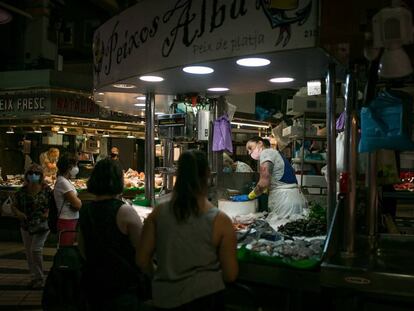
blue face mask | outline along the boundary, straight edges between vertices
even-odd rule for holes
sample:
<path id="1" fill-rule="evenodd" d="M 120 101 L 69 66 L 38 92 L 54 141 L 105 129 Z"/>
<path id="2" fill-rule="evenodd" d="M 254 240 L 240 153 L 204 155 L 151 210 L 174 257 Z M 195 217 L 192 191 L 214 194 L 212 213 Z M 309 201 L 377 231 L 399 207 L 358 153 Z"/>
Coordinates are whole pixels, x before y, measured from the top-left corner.
<path id="1" fill-rule="evenodd" d="M 40 181 L 40 177 L 42 176 L 35 174 L 30 174 L 26 176 L 28 177 L 27 178 L 30 183 L 39 183 Z"/>
<path id="2" fill-rule="evenodd" d="M 229 167 L 224 167 L 223 169 L 223 173 L 232 173 L 232 169 Z"/>

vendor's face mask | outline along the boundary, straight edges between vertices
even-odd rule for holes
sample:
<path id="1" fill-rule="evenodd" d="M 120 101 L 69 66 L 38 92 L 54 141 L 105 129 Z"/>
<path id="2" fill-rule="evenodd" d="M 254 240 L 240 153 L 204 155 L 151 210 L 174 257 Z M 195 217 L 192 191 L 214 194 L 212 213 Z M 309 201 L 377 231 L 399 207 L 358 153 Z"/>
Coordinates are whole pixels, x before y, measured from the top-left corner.
<path id="1" fill-rule="evenodd" d="M 40 174 L 36 174 L 34 173 L 32 174 L 28 174 L 27 176 L 27 180 L 31 183 L 39 183 L 40 181 L 40 176 L 41 178 Z"/>
<path id="2" fill-rule="evenodd" d="M 70 171 L 70 174 L 71 178 L 75 178 L 78 173 L 79 173 L 79 169 L 78 166 L 74 166 Z"/>
<path id="3" fill-rule="evenodd" d="M 252 152 L 250 155 L 254 160 L 259 160 L 261 151 L 261 150 L 262 149 L 257 146 Z"/>

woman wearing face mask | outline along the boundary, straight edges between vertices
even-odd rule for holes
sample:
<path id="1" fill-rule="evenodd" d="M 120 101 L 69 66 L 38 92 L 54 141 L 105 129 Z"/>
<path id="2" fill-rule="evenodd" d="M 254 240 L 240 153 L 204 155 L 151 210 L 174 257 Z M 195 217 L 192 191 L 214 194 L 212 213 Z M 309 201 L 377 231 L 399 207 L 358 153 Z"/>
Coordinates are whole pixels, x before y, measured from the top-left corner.
<path id="1" fill-rule="evenodd" d="M 270 143 L 264 139 L 258 137 L 254 137 L 249 140 L 246 145 L 246 149 L 252 158 L 259 161 L 260 169 L 260 178 L 254 190 L 247 196 L 250 200 L 254 199 L 267 190 L 269 191 L 268 207 L 270 212 L 269 219 L 285 219 L 293 215 L 299 215 L 303 213 L 303 209 L 307 207 L 307 203 L 305 198 L 298 188 L 297 182 L 294 170 L 291 165 L 283 155 L 278 151 L 270 148 Z"/>
<path id="2" fill-rule="evenodd" d="M 79 216 L 79 211 L 82 205 L 81 201 L 78 197 L 76 189 L 70 181 L 71 178 L 75 178 L 79 171 L 76 158 L 73 156 L 69 156 L 65 155 L 59 159 L 57 164 L 58 170 L 58 175 L 54 189 L 54 196 L 59 215 L 57 226 L 58 230 L 58 233 L 64 230 L 75 230 L 76 228 Z M 75 238 L 75 233 L 66 233 L 61 236 L 60 245 L 73 245 Z"/>
<path id="3" fill-rule="evenodd" d="M 21 222 L 21 233 L 23 242 L 25 247 L 29 270 L 31 276 L 30 287 L 36 289 L 42 287 L 44 282 L 43 261 L 43 247 L 49 232 L 47 224 L 47 220 L 50 202 L 52 193 L 50 188 L 44 181 L 43 168 L 36 164 L 31 164 L 28 168 L 25 174 L 25 185 L 16 193 L 12 208 L 16 216 Z"/>

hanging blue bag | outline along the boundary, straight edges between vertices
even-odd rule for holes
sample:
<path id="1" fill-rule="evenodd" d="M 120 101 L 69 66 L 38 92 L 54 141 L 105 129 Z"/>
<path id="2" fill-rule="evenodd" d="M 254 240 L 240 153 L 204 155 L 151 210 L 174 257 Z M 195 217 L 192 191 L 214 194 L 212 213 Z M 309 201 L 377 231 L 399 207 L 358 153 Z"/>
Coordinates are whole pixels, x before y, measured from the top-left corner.
<path id="1" fill-rule="evenodd" d="M 406 93 L 399 91 L 382 91 L 368 106 L 361 109 L 361 137 L 359 145 L 359 152 L 370 152 L 381 149 L 398 150 L 403 151 L 414 150 L 414 143 L 411 139 L 411 127 L 413 123 L 412 104 L 412 97 Z"/>

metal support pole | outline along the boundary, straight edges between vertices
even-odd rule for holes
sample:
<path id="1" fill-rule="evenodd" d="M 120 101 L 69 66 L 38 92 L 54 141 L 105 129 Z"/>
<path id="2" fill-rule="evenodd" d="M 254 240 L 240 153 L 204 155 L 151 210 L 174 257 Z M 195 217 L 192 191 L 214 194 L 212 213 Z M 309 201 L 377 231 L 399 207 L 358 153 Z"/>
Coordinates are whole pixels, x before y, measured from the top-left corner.
<path id="1" fill-rule="evenodd" d="M 335 64 L 331 63 L 329 66 L 328 74 L 326 79 L 327 93 L 326 97 L 327 101 L 327 125 L 328 129 L 327 134 L 327 150 L 328 148 L 327 157 L 327 173 L 328 185 L 327 189 L 328 193 L 327 218 L 327 223 L 329 228 L 331 223 L 333 214 L 336 206 L 336 181 L 337 177 L 336 168 L 336 124 L 335 120 L 336 106 L 336 98 L 335 87 L 336 79 L 335 68 Z"/>
<path id="2" fill-rule="evenodd" d="M 145 198 L 150 201 L 153 206 L 155 197 L 154 194 L 154 190 L 155 176 L 154 172 L 155 160 L 155 149 L 154 132 L 155 110 L 155 96 L 153 92 L 148 92 L 146 95 L 146 112 L 145 135 L 145 194 Z"/>
<path id="3" fill-rule="evenodd" d="M 348 256 L 353 256 L 355 249 L 356 223 L 356 210 L 357 188 L 357 171 L 358 155 L 357 151 L 358 145 L 358 119 L 356 111 L 354 110 L 351 115 L 351 138 L 350 149 L 350 165 L 349 188 L 349 196 L 347 210 L 345 214 L 345 219 L 346 223 L 345 228 L 348 232 L 345 233 L 346 246 L 345 250 Z"/>
<path id="4" fill-rule="evenodd" d="M 371 250 L 376 249 L 377 231 L 377 220 L 378 210 L 377 191 L 378 193 L 377 184 L 377 154 L 374 150 L 374 152 L 369 153 L 368 163 L 366 173 L 366 181 L 368 188 L 368 203 L 366 211 L 367 230 L 369 245 Z M 373 98 L 375 97 L 376 93 L 376 86 L 378 78 L 379 59 L 381 55 L 379 55 L 377 59 L 372 61 L 370 65 L 368 81 L 366 85 L 364 97 L 364 104 L 368 105 Z"/>
<path id="5" fill-rule="evenodd" d="M 357 95 L 357 91 L 355 79 L 353 73 L 348 73 L 346 81 L 345 106 L 345 131 L 344 166 L 344 171 L 346 174 L 348 179 L 346 200 L 345 200 L 344 223 L 344 244 L 345 256 L 353 256 L 355 247 L 356 213 L 356 201 L 357 157 L 357 116 L 355 110 Z"/>
<path id="6" fill-rule="evenodd" d="M 377 227 L 378 204 L 377 197 L 378 199 L 377 180 L 377 154 L 378 153 L 374 152 L 369 153 L 368 165 L 369 177 L 368 175 L 369 203 L 367 213 L 367 229 L 369 245 L 371 250 L 376 249 Z"/>
<path id="7" fill-rule="evenodd" d="M 169 139 L 165 139 L 163 143 L 164 144 L 163 153 L 163 164 L 165 168 L 164 177 L 163 175 L 164 188 L 166 192 L 167 193 L 171 192 L 173 188 L 173 174 L 174 152 L 174 145 L 173 141 Z"/>
<path id="8" fill-rule="evenodd" d="M 214 121 L 219 117 L 223 115 L 226 109 L 226 103 L 225 98 L 222 96 L 218 98 L 218 99 L 214 105 L 212 113 L 214 118 L 211 118 L 210 128 L 209 145 L 209 154 L 210 158 L 209 159 L 211 165 L 212 179 L 213 186 L 217 186 L 219 177 L 222 173 L 223 169 L 223 151 L 217 152 L 212 152 L 213 141 Z"/>

